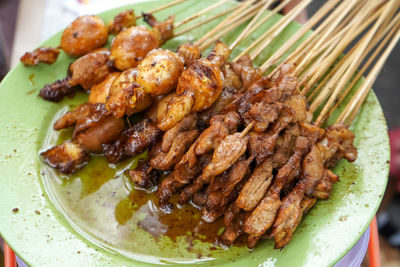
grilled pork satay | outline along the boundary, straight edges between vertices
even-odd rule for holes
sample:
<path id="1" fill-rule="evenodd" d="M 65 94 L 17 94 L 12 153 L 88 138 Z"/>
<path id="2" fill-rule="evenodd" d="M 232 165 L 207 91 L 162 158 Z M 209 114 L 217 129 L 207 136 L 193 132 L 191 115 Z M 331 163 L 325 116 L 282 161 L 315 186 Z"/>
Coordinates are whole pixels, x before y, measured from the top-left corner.
<path id="1" fill-rule="evenodd" d="M 143 119 L 133 126 L 123 131 L 121 135 L 113 142 L 106 143 L 102 145 L 103 150 L 105 156 L 109 162 L 116 163 L 128 157 L 137 155 L 144 152 L 148 147 L 156 142 L 161 134 L 161 131 L 157 127 L 151 120 L 147 119 Z"/>
<path id="2" fill-rule="evenodd" d="M 288 182 L 294 179 L 300 175 L 302 169 L 300 169 L 303 156 L 307 153 L 310 145 L 306 137 L 298 137 L 296 141 L 296 146 L 295 151 L 286 164 L 281 168 L 279 170 L 271 187 L 268 191 L 265 197 L 258 205 L 251 214 L 245 223 L 245 232 L 252 236 L 257 236 L 261 237 L 269 228 L 273 223 L 277 212 L 281 204 L 280 193 L 284 185 Z"/>
<path id="3" fill-rule="evenodd" d="M 109 52 L 106 48 L 96 50 L 81 57 L 69 66 L 69 74 L 67 78 L 55 82 L 45 86 L 38 95 L 47 100 L 57 102 L 62 100 L 64 96 L 68 95 L 74 92 L 74 87 L 78 85 L 82 86 L 86 90 L 90 90 L 92 86 L 101 82 L 113 71 L 109 63 Z"/>
<path id="4" fill-rule="evenodd" d="M 99 17 L 92 15 L 84 15 L 86 16 L 81 16 L 76 19 L 70 24 L 66 28 L 63 32 L 61 39 L 60 45 L 61 49 L 70 55 L 75 56 L 81 56 L 97 48 L 103 47 L 107 43 L 108 37 L 108 31 L 106 26 L 103 21 Z"/>
<path id="5" fill-rule="evenodd" d="M 21 62 L 26 66 L 34 66 L 40 64 L 38 63 L 52 64 L 56 61 L 60 52 L 58 48 L 46 47 L 41 47 L 36 49 L 31 52 L 26 52 L 20 59 Z"/>
<path id="6" fill-rule="evenodd" d="M 193 45 L 195 44 L 190 43 L 186 43 L 181 45 L 180 45 L 177 50 L 177 54 L 181 56 L 184 60 L 185 65 L 186 67 L 190 65 L 193 61 L 198 59 L 201 58 L 201 52 L 198 46 Z"/>
<path id="7" fill-rule="evenodd" d="M 111 54 L 111 58 L 116 68 L 123 71 L 127 69 L 136 67 L 145 57 L 152 50 L 160 47 L 166 40 L 172 36 L 173 32 L 173 17 L 169 17 L 165 22 L 158 22 L 154 24 L 153 29 L 149 29 L 144 26 L 133 26 L 121 31 L 121 32 L 116 35 L 112 42 L 110 50 Z"/>
<path id="8" fill-rule="evenodd" d="M 161 122 L 159 122 L 158 127 L 164 131 L 170 129 L 190 113 L 204 110 L 212 105 L 221 93 L 223 86 L 223 80 L 224 78 L 221 69 L 230 55 L 230 50 L 221 42 L 217 42 L 213 50 L 207 58 L 195 60 L 182 73 L 179 79 L 177 89 L 177 96 L 171 99 L 168 105 L 167 111 L 165 116 Z"/>
<path id="9" fill-rule="evenodd" d="M 89 154 L 87 150 L 79 144 L 70 140 L 58 145 L 53 147 L 45 151 L 40 153 L 45 163 L 54 168 L 65 174 L 71 174 L 73 173 L 82 167 L 88 162 L 89 158 Z"/>
<path id="10" fill-rule="evenodd" d="M 135 26 L 136 26 L 136 17 L 133 9 L 129 9 L 120 13 L 114 17 L 112 21 L 109 22 L 108 27 L 108 33 L 116 35 L 117 34 L 123 30 L 130 27 Z"/>

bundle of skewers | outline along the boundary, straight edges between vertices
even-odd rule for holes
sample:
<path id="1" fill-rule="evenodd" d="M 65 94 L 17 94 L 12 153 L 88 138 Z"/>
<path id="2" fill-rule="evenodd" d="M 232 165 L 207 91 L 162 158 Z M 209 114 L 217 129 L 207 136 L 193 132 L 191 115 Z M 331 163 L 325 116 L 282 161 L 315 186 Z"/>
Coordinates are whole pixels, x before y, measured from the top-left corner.
<path id="1" fill-rule="evenodd" d="M 254 61 L 312 0 L 304 0 L 278 21 L 233 60 L 229 61 L 232 52 L 245 38 L 251 38 L 258 28 L 289 4 L 287 0 L 272 8 L 274 0 L 249 0 L 193 24 L 179 31 L 174 30 L 200 17 L 228 1 L 222 0 L 176 24 L 172 15 L 160 23 L 153 13 L 185 1 L 179 0 L 142 15 L 152 29 L 137 25 L 133 9 L 118 14 L 107 26 L 97 16 L 83 16 L 71 23 L 62 34 L 60 48 L 71 56 L 80 56 L 69 68 L 67 77 L 45 86 L 38 94 L 44 99 L 57 102 L 79 90 L 89 91 L 89 102 L 81 105 L 59 118 L 54 125 L 54 131 L 74 127 L 72 139 L 40 153 L 44 162 L 65 174 L 70 174 L 85 166 L 92 153 L 101 153 L 113 164 L 148 151 L 148 160 L 140 160 L 136 168 L 125 172 L 136 186 L 156 193 L 159 199 L 159 207 L 162 212 L 175 212 L 169 200 L 174 194 L 179 194 L 179 205 L 193 205 L 202 210 L 202 219 L 209 224 L 223 216 L 226 229 L 218 242 L 229 247 L 241 235 L 248 234 L 248 246 L 253 248 L 261 238 L 274 238 L 276 248 L 282 248 L 289 243 L 303 216 L 320 200 L 328 200 L 334 184 L 340 179 L 331 169 L 343 158 L 353 163 L 357 157 L 353 134 L 349 128 L 390 52 L 400 37 L 399 1 L 370 0 L 366 6 L 363 0 L 329 0 L 284 44 L 258 68 L 252 66 Z M 196 42 L 183 44 L 174 52 L 160 48 L 168 40 L 222 17 L 222 21 Z M 50 64 L 56 61 L 60 49 L 46 47 L 25 54 L 20 60 L 27 65 L 35 65 L 41 62 Z M 218 40 L 246 23 L 246 27 L 229 46 Z M 107 42 L 108 34 L 115 34 L 110 49 L 102 48 Z M 201 57 L 201 53 L 214 43 L 214 47 L 207 57 Z M 329 117 L 335 123 L 325 128 L 321 127 Z M 129 119 L 141 113 L 141 119 L 134 123 Z M 373 66 L 363 81 L 369 66 Z M 342 53 L 354 44 L 347 54 Z M 354 88 L 355 84 L 362 82 L 361 86 Z"/>

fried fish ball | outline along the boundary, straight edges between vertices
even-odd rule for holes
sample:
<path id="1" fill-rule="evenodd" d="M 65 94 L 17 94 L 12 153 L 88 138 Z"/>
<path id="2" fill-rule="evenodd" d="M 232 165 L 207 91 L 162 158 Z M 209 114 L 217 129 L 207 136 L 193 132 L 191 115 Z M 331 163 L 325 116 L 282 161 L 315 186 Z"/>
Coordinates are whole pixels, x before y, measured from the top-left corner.
<path id="1" fill-rule="evenodd" d="M 97 84 L 93 85 L 90 91 L 89 98 L 89 103 L 95 104 L 98 103 L 106 103 L 106 98 L 108 97 L 112 84 L 117 77 L 122 73 L 118 72 L 113 72 L 108 75 L 105 79 L 105 80 Z"/>
<path id="2" fill-rule="evenodd" d="M 62 50 L 63 50 L 70 55 L 75 56 L 81 56 L 85 54 L 94 49 L 99 48 L 103 46 L 107 43 L 108 37 L 108 31 L 106 26 L 103 21 L 99 17 L 92 15 L 84 15 L 86 16 L 81 16 L 74 20 L 71 24 L 67 26 L 62 35 L 60 45 Z"/>
<path id="3" fill-rule="evenodd" d="M 147 93 L 153 95 L 162 95 L 168 93 L 176 88 L 180 74 L 181 74 L 184 68 L 184 63 L 182 58 L 175 53 L 171 51 L 162 49 L 152 50 L 139 64 L 138 67 L 138 71 L 137 82 L 143 89 Z"/>
<path id="4" fill-rule="evenodd" d="M 124 70 L 136 67 L 143 58 L 152 50 L 160 46 L 160 36 L 158 32 L 149 29 L 144 26 L 137 26 L 128 28 L 120 32 L 113 40 L 111 46 L 111 58 L 114 62 L 115 67 L 120 70 Z"/>

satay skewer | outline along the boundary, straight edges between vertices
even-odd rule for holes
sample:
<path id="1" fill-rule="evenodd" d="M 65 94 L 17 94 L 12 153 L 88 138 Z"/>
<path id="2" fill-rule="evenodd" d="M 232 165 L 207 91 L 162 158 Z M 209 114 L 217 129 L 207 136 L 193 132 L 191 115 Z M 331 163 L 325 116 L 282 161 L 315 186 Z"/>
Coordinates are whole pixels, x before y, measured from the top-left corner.
<path id="1" fill-rule="evenodd" d="M 177 5 L 186 1 L 188 0 L 176 0 L 161 6 L 149 11 L 148 13 L 152 14 L 163 10 L 173 6 Z M 139 19 L 143 18 L 143 15 L 140 15 L 136 18 Z"/>

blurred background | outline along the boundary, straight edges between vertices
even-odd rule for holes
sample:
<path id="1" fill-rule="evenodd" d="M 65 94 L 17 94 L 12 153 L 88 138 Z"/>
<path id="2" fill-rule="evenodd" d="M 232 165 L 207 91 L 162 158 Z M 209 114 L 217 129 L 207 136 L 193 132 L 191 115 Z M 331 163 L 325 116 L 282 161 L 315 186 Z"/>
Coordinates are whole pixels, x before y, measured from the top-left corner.
<path id="1" fill-rule="evenodd" d="M 92 14 L 101 12 L 105 10 L 137 1 L 136 0 L 10 0 L 0 0 L 0 81 L 12 67 L 19 63 L 19 58 L 25 51 L 32 50 L 49 37 L 62 29 L 77 16 L 85 14 Z M 392 53 L 374 86 L 375 91 L 380 101 L 387 119 L 391 142 L 391 172 L 388 187 L 382 204 L 378 213 L 378 222 L 380 234 L 382 263 L 383 266 L 400 266 L 400 85 L 400 45 L 399 43 Z M 322 0 L 315 0 L 308 8 L 308 13 L 312 14 L 326 1 Z M 3 263 L 2 253 L 0 253 L 0 267 Z M 362 265 L 369 266 L 367 257 Z"/>

